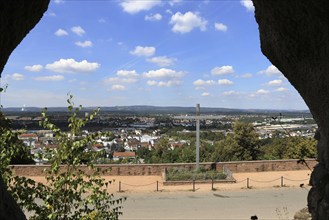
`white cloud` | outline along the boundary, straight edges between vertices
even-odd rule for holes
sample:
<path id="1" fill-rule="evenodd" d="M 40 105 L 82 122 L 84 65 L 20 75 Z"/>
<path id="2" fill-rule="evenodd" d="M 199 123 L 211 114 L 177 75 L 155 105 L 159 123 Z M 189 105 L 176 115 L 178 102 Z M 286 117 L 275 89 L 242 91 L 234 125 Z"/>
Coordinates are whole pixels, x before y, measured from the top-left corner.
<path id="1" fill-rule="evenodd" d="M 99 21 L 97 22 L 102 23 L 106 23 L 106 20 L 103 18 L 101 18 L 97 20 Z"/>
<path id="2" fill-rule="evenodd" d="M 184 76 L 184 73 L 182 72 L 178 72 L 174 70 L 165 68 L 163 68 L 156 70 L 152 70 L 143 74 L 145 78 L 180 78 Z"/>
<path id="3" fill-rule="evenodd" d="M 204 92 L 200 95 L 205 97 L 207 96 L 210 96 L 210 93 L 206 92 Z"/>
<path id="4" fill-rule="evenodd" d="M 156 50 L 156 48 L 154 47 L 148 47 L 136 46 L 134 50 L 135 51 L 130 51 L 130 54 L 138 56 L 153 56 Z"/>
<path id="5" fill-rule="evenodd" d="M 64 3 L 64 0 L 55 0 L 53 1 L 57 4 Z"/>
<path id="6" fill-rule="evenodd" d="M 174 13 L 169 9 L 167 9 L 166 12 L 167 13 L 171 15 Z"/>
<path id="7" fill-rule="evenodd" d="M 231 80 L 225 79 L 220 79 L 222 80 L 218 80 L 218 84 L 221 85 L 233 85 L 234 84 Z"/>
<path id="8" fill-rule="evenodd" d="M 122 77 L 134 78 L 139 76 L 135 70 L 127 71 L 129 70 L 120 70 L 116 72 L 117 76 Z"/>
<path id="9" fill-rule="evenodd" d="M 124 11 L 130 14 L 135 14 L 141 11 L 147 11 L 156 6 L 161 4 L 161 0 L 152 0 L 148 1 L 142 0 L 123 0 L 120 4 Z"/>
<path id="10" fill-rule="evenodd" d="M 54 33 L 55 35 L 60 37 L 61 36 L 67 36 L 68 34 L 68 32 L 62 29 L 59 29 Z"/>
<path id="11" fill-rule="evenodd" d="M 267 69 L 259 71 L 258 73 L 268 75 L 266 76 L 281 75 L 283 74 L 273 65 L 269 65 L 271 66 L 267 67 Z"/>
<path id="12" fill-rule="evenodd" d="M 159 66 L 162 67 L 169 66 L 173 65 L 176 60 L 176 59 L 165 57 L 167 56 L 160 56 L 156 57 L 153 57 L 149 59 L 146 60 L 149 62 L 154 63 Z"/>
<path id="13" fill-rule="evenodd" d="M 86 33 L 84 29 L 80 26 L 75 26 L 71 28 L 71 31 L 76 34 L 76 35 L 81 36 Z"/>
<path id="14" fill-rule="evenodd" d="M 139 80 L 135 78 L 129 78 L 113 77 L 108 77 L 110 78 L 106 78 L 104 81 L 104 83 L 109 84 L 130 84 L 135 83 Z"/>
<path id="15" fill-rule="evenodd" d="M 278 80 L 274 80 L 270 81 L 267 83 L 266 84 L 266 85 L 271 86 L 281 86 L 283 83 L 283 81 L 279 79 Z"/>
<path id="16" fill-rule="evenodd" d="M 92 47 L 93 45 L 94 44 L 90 41 L 85 41 L 83 42 L 79 41 L 74 43 L 76 44 L 76 45 L 80 47 L 86 48 L 87 47 Z"/>
<path id="17" fill-rule="evenodd" d="M 175 6 L 173 5 L 178 4 L 182 2 L 182 0 L 171 0 L 170 2 L 169 0 L 169 5 L 171 6 Z"/>
<path id="18" fill-rule="evenodd" d="M 219 31 L 226 32 L 227 30 L 227 26 L 222 23 L 215 23 L 214 25 L 215 29 Z"/>
<path id="19" fill-rule="evenodd" d="M 250 11 L 253 12 L 255 9 L 252 1 L 250 0 L 241 0 L 240 2 L 242 6 L 243 6 L 248 10 L 246 11 Z"/>
<path id="20" fill-rule="evenodd" d="M 205 80 L 207 81 L 199 79 L 193 82 L 194 87 L 195 86 L 199 86 L 197 87 L 204 86 L 211 86 L 216 84 L 217 83 L 213 80 Z"/>
<path id="21" fill-rule="evenodd" d="M 195 90 L 205 90 L 207 88 L 200 86 L 196 87 L 195 86 Z"/>
<path id="22" fill-rule="evenodd" d="M 234 70 L 232 66 L 224 66 L 220 67 L 216 67 L 211 70 L 211 74 L 214 75 L 222 75 L 233 74 L 234 72 Z"/>
<path id="23" fill-rule="evenodd" d="M 157 81 L 153 80 L 148 80 L 147 83 L 147 85 L 151 86 L 155 86 L 159 83 Z"/>
<path id="24" fill-rule="evenodd" d="M 56 17 L 56 13 L 52 12 L 48 12 L 47 14 L 46 12 L 46 15 L 52 17 Z"/>
<path id="25" fill-rule="evenodd" d="M 250 73 L 247 73 L 243 74 L 237 77 L 244 78 L 251 78 L 253 75 Z"/>
<path id="26" fill-rule="evenodd" d="M 146 15 L 144 19 L 147 21 L 160 21 L 162 19 L 162 15 L 158 13 L 154 14 L 148 15 Z"/>
<path id="27" fill-rule="evenodd" d="M 73 59 L 61 59 L 51 64 L 47 64 L 45 68 L 51 71 L 61 73 L 85 73 L 92 72 L 99 68 L 100 66 L 101 65 L 95 62 L 91 63 L 86 60 L 84 60 L 80 62 L 78 62 Z"/>
<path id="28" fill-rule="evenodd" d="M 275 91 L 280 92 L 287 91 L 289 89 L 282 87 L 280 87 L 275 90 Z"/>
<path id="29" fill-rule="evenodd" d="M 162 81 L 148 80 L 147 83 L 147 85 L 152 86 L 164 87 L 168 87 L 177 86 L 181 84 L 181 81 L 176 79 L 172 79 L 174 80 Z"/>
<path id="30" fill-rule="evenodd" d="M 24 69 L 32 72 L 38 72 L 42 70 L 43 68 L 43 66 L 38 64 L 39 65 L 25 66 Z"/>
<path id="31" fill-rule="evenodd" d="M 183 33 L 181 34 L 191 32 L 193 29 L 198 28 L 202 31 L 205 31 L 206 29 L 207 24 L 207 20 L 201 17 L 198 13 L 194 13 L 189 11 L 184 14 L 178 12 L 171 17 L 170 24 L 173 25 L 172 30 L 174 32 Z"/>
<path id="32" fill-rule="evenodd" d="M 35 80 L 40 81 L 60 81 L 64 79 L 64 76 L 60 75 L 54 75 L 50 76 L 46 76 L 32 78 Z"/>
<path id="33" fill-rule="evenodd" d="M 113 90 L 122 91 L 126 89 L 126 87 L 122 85 L 112 85 L 111 90 Z"/>
<path id="34" fill-rule="evenodd" d="M 223 92 L 223 95 L 228 96 L 232 95 L 236 95 L 241 94 L 239 92 L 232 90 L 228 91 Z"/>
<path id="35" fill-rule="evenodd" d="M 9 79 L 17 81 L 24 80 L 24 75 L 18 73 L 15 73 L 11 74 L 7 74 L 4 79 L 5 79 L 6 82 L 6 79 Z"/>
<path id="36" fill-rule="evenodd" d="M 268 90 L 260 89 L 258 91 L 257 90 L 255 94 L 258 95 L 262 95 L 267 94 L 270 92 Z"/>

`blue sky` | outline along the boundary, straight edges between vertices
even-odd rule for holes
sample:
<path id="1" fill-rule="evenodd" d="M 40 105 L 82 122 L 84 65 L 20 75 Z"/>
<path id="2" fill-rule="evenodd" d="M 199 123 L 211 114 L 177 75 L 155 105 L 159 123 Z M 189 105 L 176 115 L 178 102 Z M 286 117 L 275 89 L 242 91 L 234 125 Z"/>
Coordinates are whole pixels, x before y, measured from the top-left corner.
<path id="1" fill-rule="evenodd" d="M 15 107 L 30 106 L 43 107 L 66 106 L 67 93 L 72 93 L 75 103 L 85 106 L 112 106 L 135 105 L 175 106 L 194 106 L 198 103 L 205 107 L 280 109 L 308 109 L 300 96 L 278 69 L 270 63 L 260 50 L 258 27 L 254 17 L 254 11 L 251 1 L 220 1 L 210 0 L 206 1 L 162 0 L 118 0 L 86 1 L 54 0 L 40 22 L 27 36 L 12 54 L 2 74 L 1 85 L 9 84 L 6 93 L 1 94 L 1 104 L 5 107 Z"/>

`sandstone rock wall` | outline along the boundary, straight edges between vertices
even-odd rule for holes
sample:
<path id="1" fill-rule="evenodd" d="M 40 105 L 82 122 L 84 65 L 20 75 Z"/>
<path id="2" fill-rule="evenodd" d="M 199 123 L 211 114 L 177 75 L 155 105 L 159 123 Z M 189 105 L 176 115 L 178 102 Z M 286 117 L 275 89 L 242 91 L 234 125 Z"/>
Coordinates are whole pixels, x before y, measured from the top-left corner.
<path id="1" fill-rule="evenodd" d="M 318 145 L 318 159 L 319 163 L 315 169 L 311 177 L 311 183 L 313 187 L 309 193 L 308 206 L 314 220 L 329 219 L 329 94 L 329 64 L 328 60 L 329 54 L 329 1 L 325 0 L 310 1 L 304 0 L 277 0 L 273 1 L 253 0 L 255 8 L 255 16 L 259 26 L 261 48 L 264 55 L 283 73 L 304 99 L 319 127 L 316 137 L 319 140 Z"/>
<path id="2" fill-rule="evenodd" d="M 11 53 L 22 40 L 29 32 L 40 20 L 47 9 L 50 0 L 7 0 L 1 0 L 0 3 L 0 77 L 6 63 Z M 0 219 L 9 220 L 15 220 L 26 219 L 23 213 L 18 206 L 9 193 L 8 193 L 0 175 Z"/>

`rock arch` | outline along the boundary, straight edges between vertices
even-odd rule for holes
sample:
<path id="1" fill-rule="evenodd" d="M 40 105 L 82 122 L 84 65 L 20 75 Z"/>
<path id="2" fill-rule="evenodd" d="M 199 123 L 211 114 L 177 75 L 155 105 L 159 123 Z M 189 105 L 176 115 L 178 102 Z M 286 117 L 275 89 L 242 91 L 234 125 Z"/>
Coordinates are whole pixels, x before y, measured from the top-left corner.
<path id="1" fill-rule="evenodd" d="M 310 1 L 304 0 L 273 0 L 269 1 L 259 0 L 253 0 L 255 8 L 256 19 L 259 25 L 262 52 L 283 73 L 304 99 L 319 127 L 317 138 L 319 139 L 318 149 L 319 155 L 319 164 L 312 173 L 311 181 L 312 187 L 308 199 L 308 204 L 314 220 L 329 219 L 329 67 L 329 35 L 329 2 L 325 0 Z M 11 53 L 32 28 L 38 23 L 49 4 L 49 0 L 16 0 L 9 2 L 0 0 L 0 73 L 1 73 Z M 0 176 L 0 219 L 25 219 L 24 215 L 6 191 Z"/>
<path id="2" fill-rule="evenodd" d="M 40 20 L 47 9 L 50 0 L 22 0 L 8 1 L 2 0 L 4 1 L 0 1 L 0 76 L 9 57 L 11 53 L 29 32 Z M 24 214 L 9 193 L 7 192 L 0 174 L 0 219 L 6 219 L 17 220 L 26 219 Z"/>
<path id="3" fill-rule="evenodd" d="M 286 77 L 301 95 L 308 106 L 319 128 L 316 137 L 318 140 L 318 164 L 315 168 L 312 174 L 310 183 L 312 186 L 308 196 L 308 206 L 314 220 L 329 219 L 329 59 L 329 2 L 325 0 L 310 1 L 304 0 L 273 0 L 269 1 L 259 0 L 253 0 L 255 8 L 255 16 L 259 26 L 261 46 L 262 52 Z"/>

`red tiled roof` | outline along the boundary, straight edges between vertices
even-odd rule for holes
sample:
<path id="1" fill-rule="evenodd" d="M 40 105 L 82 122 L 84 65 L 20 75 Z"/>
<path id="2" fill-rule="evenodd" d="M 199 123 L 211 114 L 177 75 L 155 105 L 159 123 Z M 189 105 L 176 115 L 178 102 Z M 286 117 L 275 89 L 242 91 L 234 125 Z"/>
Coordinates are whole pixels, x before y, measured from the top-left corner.
<path id="1" fill-rule="evenodd" d="M 135 157 L 136 153 L 134 152 L 113 152 L 113 157 Z"/>
<path id="2" fill-rule="evenodd" d="M 99 143 L 97 143 L 93 145 L 93 147 L 100 148 L 104 147 L 103 146 L 103 144 Z"/>
<path id="3" fill-rule="evenodd" d="M 28 138 L 37 137 L 37 135 L 33 133 L 25 133 L 18 136 L 21 138 Z"/>

